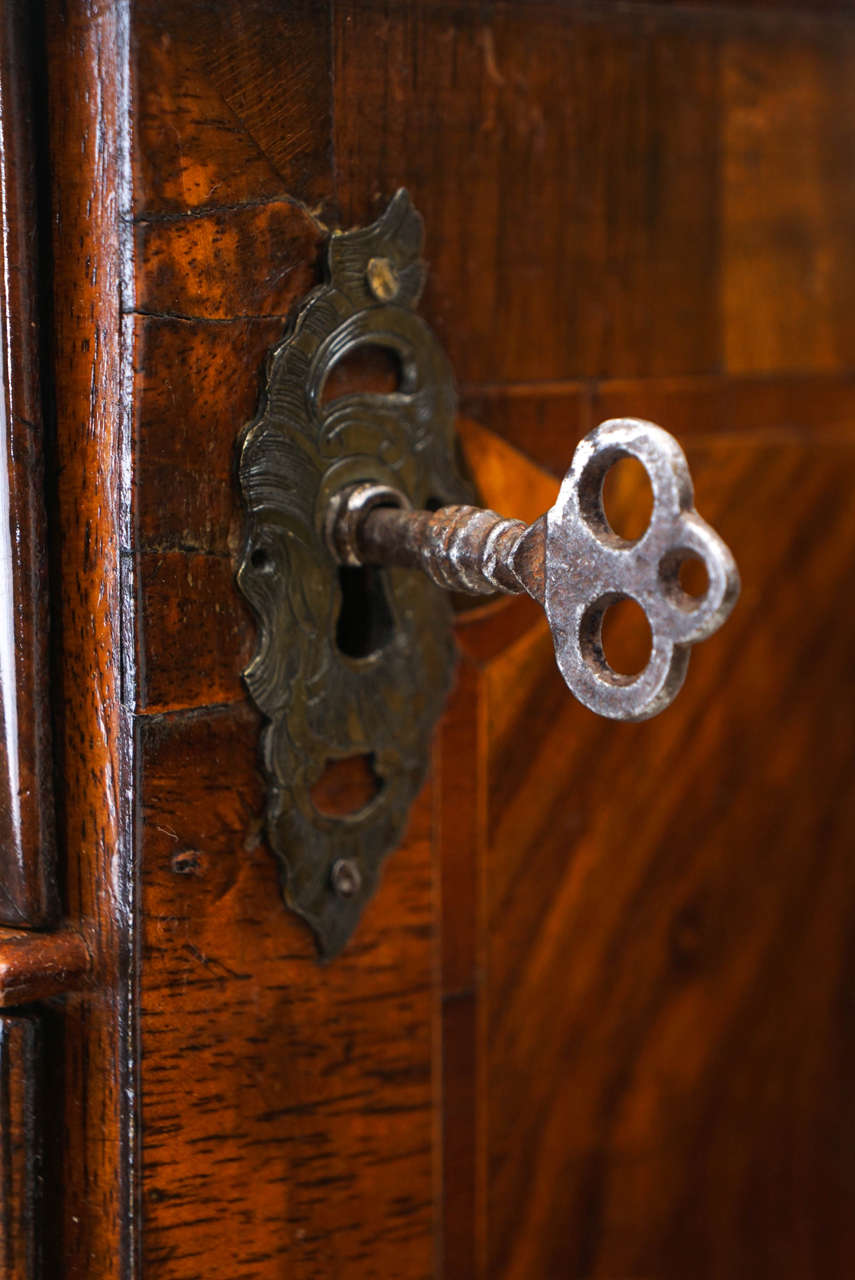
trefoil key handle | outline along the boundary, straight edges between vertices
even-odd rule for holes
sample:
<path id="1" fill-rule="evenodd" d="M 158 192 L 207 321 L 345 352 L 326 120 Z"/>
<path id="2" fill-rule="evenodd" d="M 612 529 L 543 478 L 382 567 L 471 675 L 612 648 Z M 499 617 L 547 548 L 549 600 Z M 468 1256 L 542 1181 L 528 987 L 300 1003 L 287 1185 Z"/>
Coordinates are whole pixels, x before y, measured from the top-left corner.
<path id="1" fill-rule="evenodd" d="M 441 587 L 470 594 L 527 593 L 544 607 L 554 641 L 557 664 L 572 694 L 594 713 L 616 720 L 641 721 L 656 715 L 674 700 L 684 681 L 692 645 L 712 634 L 727 618 L 739 594 L 739 578 L 733 556 L 721 538 L 694 510 L 692 483 L 686 458 L 676 440 L 660 427 L 641 419 L 625 418 L 606 421 L 580 441 L 553 507 L 530 526 L 469 505 L 414 511 L 403 492 L 375 482 L 350 485 L 333 496 L 326 515 L 326 538 L 335 560 L 344 565 L 385 565 L 419 568 Z M 612 464 L 629 455 L 644 465 L 655 499 L 649 525 L 638 541 L 624 540 L 611 529 L 602 503 L 603 481 Z M 644 609 L 653 641 L 648 662 L 639 674 L 628 677 L 611 669 L 602 647 L 602 622 L 608 607 L 627 597 Z M 704 561 L 709 586 L 700 599 L 688 595 L 679 584 L 680 565 L 691 556 Z"/>

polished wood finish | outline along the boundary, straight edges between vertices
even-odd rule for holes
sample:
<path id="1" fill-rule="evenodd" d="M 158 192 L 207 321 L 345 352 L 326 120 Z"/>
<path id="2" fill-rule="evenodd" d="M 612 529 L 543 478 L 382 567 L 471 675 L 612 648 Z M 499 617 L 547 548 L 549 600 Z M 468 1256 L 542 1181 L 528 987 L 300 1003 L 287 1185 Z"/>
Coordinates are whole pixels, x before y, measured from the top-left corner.
<path id="1" fill-rule="evenodd" d="M 746 596 L 729 629 L 695 657 L 683 701 L 651 726 L 598 723 L 566 698 L 535 610 L 520 601 L 471 615 L 460 625 L 466 655 L 440 742 L 432 827 L 417 816 L 354 943 L 337 965 L 312 969 L 309 939 L 280 911 L 258 829 L 261 791 L 250 753 L 257 724 L 244 706 L 236 673 L 245 659 L 246 625 L 230 593 L 228 554 L 238 525 L 226 523 L 233 428 L 254 411 L 253 387 L 228 419 L 206 360 L 226 387 L 238 386 L 247 340 L 285 310 L 262 251 L 231 280 L 216 247 L 253 222 L 266 245 L 280 169 L 258 138 L 273 136 L 279 98 L 228 134 L 233 176 L 269 172 L 221 210 L 199 205 L 211 116 L 177 115 L 195 58 L 199 101 L 216 95 L 210 36 L 147 5 L 140 66 L 157 42 L 156 21 L 171 35 L 162 81 L 140 75 L 141 119 L 154 120 L 163 103 L 177 135 L 187 189 L 184 222 L 176 208 L 172 162 L 161 193 L 148 160 L 139 226 L 172 201 L 156 239 L 137 235 L 139 296 L 158 274 L 169 290 L 146 294 L 145 343 L 153 342 L 175 311 L 184 367 L 200 374 L 167 382 L 154 360 L 138 382 L 142 419 L 153 427 L 137 441 L 139 475 L 168 434 L 172 457 L 192 459 L 199 440 L 209 461 L 192 506 L 138 498 L 146 539 L 139 550 L 146 621 L 143 708 L 169 717 L 147 719 L 142 914 L 143 1194 L 151 1193 L 142 1255 L 167 1274 L 270 1272 L 285 1258 L 294 1274 L 425 1273 L 435 1250 L 445 1275 L 762 1274 L 772 1223 L 761 1206 L 778 1204 L 791 1187 L 771 1274 L 834 1273 L 819 1233 L 804 1244 L 804 1223 L 828 1221 L 830 1188 L 854 1176 L 846 1151 L 814 1166 L 811 1194 L 793 1175 L 806 1153 L 794 1131 L 767 1167 L 771 1134 L 784 1130 L 794 1096 L 816 1141 L 848 1103 L 830 1050 L 810 1057 L 809 1043 L 833 1043 L 833 1006 L 814 999 L 820 974 L 830 992 L 841 979 L 842 951 L 823 961 L 802 933 L 814 995 L 794 1010 L 792 971 L 775 951 L 775 938 L 791 938 L 789 903 L 831 875 L 842 940 L 852 886 L 844 879 L 849 816 L 833 799 L 851 753 L 849 736 L 827 726 L 842 656 L 822 663 L 807 690 L 785 714 L 806 650 L 819 642 L 799 620 L 799 591 L 814 583 L 836 596 L 854 545 L 841 505 L 853 401 L 845 361 L 818 350 L 814 336 L 797 364 L 784 325 L 822 321 L 845 350 L 833 291 L 818 288 L 793 319 L 765 302 L 769 290 L 739 292 L 751 186 L 746 86 L 755 83 L 769 157 L 801 138 L 830 157 L 814 204 L 801 211 L 801 241 L 821 254 L 828 226 L 845 217 L 832 154 L 845 154 L 848 124 L 817 108 L 820 124 L 762 105 L 776 57 L 798 47 L 799 84 L 788 91 L 819 94 L 816 64 L 845 67 L 851 44 L 837 26 L 772 36 L 767 26 L 663 11 L 578 13 L 556 6 L 505 8 L 486 27 L 475 10 L 335 7 L 335 184 L 327 204 L 303 212 L 307 236 L 337 200 L 342 222 L 366 221 L 401 181 L 409 185 L 428 222 L 428 311 L 463 380 L 466 409 L 522 452 L 468 431 L 469 465 L 489 500 L 526 517 L 568 462 L 575 439 L 609 412 L 648 412 L 687 435 L 701 506 L 724 530 L 745 569 Z M 343 1045 L 382 1074 L 388 1021 L 356 1022 L 356 1010 L 374 1005 L 378 964 L 407 1045 L 407 1079 L 420 1072 L 417 1134 L 407 1147 L 396 1064 L 381 1137 L 359 1073 L 339 1103 Z M 399 904 L 404 875 L 417 885 L 429 834 L 439 857 L 441 914 L 418 916 L 423 944 L 399 950 L 410 918 Z M 791 507 L 800 552 L 793 578 L 772 612 L 756 583 L 784 580 L 788 541 L 769 532 L 804 476 L 801 505 Z M 799 274 L 767 208 L 752 251 L 765 256 L 769 276 Z M 257 15 L 238 17 L 219 57 L 261 68 Z M 819 761 L 801 818 L 774 802 L 803 753 Z M 791 748 L 777 773 L 757 773 L 770 725 L 788 717 Z M 390 1176 L 404 1205 L 419 1205 L 400 1239 L 392 1201 L 381 1192 L 364 1199 L 361 1179 Z M 427 978 L 431 932 L 440 940 L 440 974 L 432 1022 L 429 1000 L 413 1000 Z M 191 644 L 192 625 L 212 610 L 226 616 L 217 632 Z M 814 512 L 832 516 L 836 555 L 829 557 Z M 318 59 L 315 83 L 324 82 L 323 50 L 304 54 L 295 26 L 292 57 Z M 838 452 L 803 440 L 833 422 Z M 182 1107 L 179 1080 L 194 1061 L 192 1108 Z M 182 412 L 156 425 L 165 393 L 180 397 Z M 850 278 L 847 249 L 837 252 L 838 294 Z M 764 348 L 748 338 L 763 299 Z M 554 87 L 573 68 L 572 108 Z M 792 1024 L 812 1026 L 809 1041 L 786 1041 Z M 269 14 L 278 33 L 288 26 L 285 10 Z M 289 1104 L 270 1106 L 287 1079 Z"/>
<path id="2" fill-rule="evenodd" d="M 39 1016 L 2 1014 L 0 1018 L 0 1189 L 0 1277 L 4 1280 L 39 1280 L 42 1275 L 44 1221 L 40 1218 L 43 1207 L 41 1189 L 43 1132 L 41 1126 L 43 1038 Z"/>
<path id="3" fill-rule="evenodd" d="M 2 445 L 0 449 L 0 776 L 0 923 L 41 927 L 55 922 L 58 906 L 55 878 L 54 824 L 47 662 L 48 620 L 47 544 L 44 502 L 43 425 L 39 370 L 36 159 L 38 153 L 34 115 L 34 8 L 25 0 L 8 0 L 0 14 L 0 378 L 2 382 Z"/>
<path id="4" fill-rule="evenodd" d="M 390 186 L 407 185 L 430 230 L 427 307 L 463 384 L 531 382 L 622 373 L 648 376 L 708 369 L 718 361 L 718 279 L 700 245 L 712 246 L 716 236 L 719 129 L 713 102 L 718 91 L 719 41 L 709 26 L 660 6 L 643 15 L 611 5 L 570 10 L 560 2 L 501 6 L 486 24 L 477 7 L 422 4 L 396 16 L 386 3 L 336 4 L 336 191 L 345 225 L 372 217 Z"/>
<path id="5" fill-rule="evenodd" d="M 846 475 L 852 463 L 851 441 L 818 450 L 757 442 L 735 449 L 732 444 L 696 445 L 689 452 L 706 511 L 725 523 L 745 576 L 745 595 L 728 637 L 694 656 L 679 716 L 609 734 L 559 699 L 542 633 L 491 668 L 489 707 L 497 728 L 489 792 L 489 875 L 486 904 L 489 1130 L 490 1274 L 682 1274 L 691 1262 L 692 1275 L 840 1273 L 854 1246 L 838 1196 L 853 1177 L 851 1155 L 830 1137 L 849 1115 L 845 1044 L 839 1041 L 837 992 L 846 987 L 853 882 L 849 852 L 853 797 L 845 782 L 853 747 L 852 718 L 838 715 L 852 693 L 845 660 L 848 638 L 829 635 L 821 613 L 806 619 L 791 567 L 827 599 L 844 591 L 854 549 Z M 791 514 L 777 538 L 756 535 L 757 520 L 771 524 L 785 506 Z M 520 731 L 533 721 L 544 726 L 539 750 Z M 782 800 L 793 776 L 807 789 L 794 804 Z M 508 716 L 505 692 L 510 678 L 518 682 L 517 705 Z M 751 489 L 751 500 L 731 505 L 741 485 Z M 521 1219 L 517 1230 L 507 1223 L 510 1203 Z M 564 761 L 560 772 L 547 767 L 556 751 Z"/>
<path id="6" fill-rule="evenodd" d="M 92 991 L 66 1001 L 61 1042 L 50 1059 L 51 1089 L 63 1087 L 62 1145 L 53 1169 L 63 1194 L 50 1238 L 55 1271 L 74 1277 L 127 1275 L 133 1254 L 134 1204 L 132 1197 L 134 1080 L 128 1064 L 133 1050 L 132 1003 L 133 817 L 133 729 L 128 695 L 133 683 L 133 594 L 127 579 L 129 449 L 131 325 L 123 313 L 133 295 L 127 274 L 132 234 L 126 219 L 128 146 L 127 11 L 123 3 L 48 1 L 46 23 L 54 275 L 52 371 L 56 403 L 55 502 L 58 672 L 52 689 L 57 726 L 58 771 L 63 781 L 61 812 L 66 911 L 79 929 L 92 960 Z"/>
<path id="7" fill-rule="evenodd" d="M 674 1277 L 844 1280 L 855 1265 L 850 1018 L 855 821 L 851 470 L 855 445 L 853 184 L 855 23 L 850 15 L 770 6 L 368 3 L 255 0 L 49 0 L 48 21 L 54 214 L 59 755 L 68 915 L 92 956 L 91 985 L 66 997 L 52 1070 L 63 1112 L 60 1247 L 68 1275 L 187 1277 Z M 600 722 L 570 700 L 555 670 L 546 624 L 531 601 L 488 602 L 459 616 L 460 674 L 436 741 L 435 768 L 355 938 L 337 962 L 319 966 L 308 931 L 283 908 L 263 831 L 257 719 L 239 682 L 254 630 L 232 580 L 241 522 L 233 476 L 235 435 L 256 410 L 260 368 L 292 305 L 317 277 L 317 253 L 328 227 L 369 220 L 402 182 L 426 217 L 430 280 L 423 304 L 461 379 L 464 459 L 485 502 L 528 520 L 546 508 L 578 438 L 603 416 L 647 414 L 685 439 L 700 507 L 735 548 L 745 592 L 727 628 L 694 653 L 684 694 L 661 719 L 639 726 Z M 639 496 L 627 480 L 616 497 L 630 515 Z"/>
<path id="8" fill-rule="evenodd" d="M 82 985 L 90 968 L 90 957 L 81 935 L 69 929 L 46 933 L 0 928 L 0 1007 L 20 1006 L 43 1000 L 64 992 L 77 989 Z"/>
<path id="9" fill-rule="evenodd" d="M 321 1275 L 430 1273 L 432 1256 L 432 1031 L 434 1024 L 430 794 L 424 796 L 411 818 L 409 839 L 384 879 L 384 899 L 371 905 L 352 948 L 335 964 L 319 966 L 308 930 L 282 910 L 275 867 L 261 839 L 262 790 L 256 764 L 258 720 L 249 707 L 147 717 L 141 731 L 144 793 L 141 891 L 144 903 L 140 1008 L 142 1059 L 144 1258 L 151 1275 Z"/>

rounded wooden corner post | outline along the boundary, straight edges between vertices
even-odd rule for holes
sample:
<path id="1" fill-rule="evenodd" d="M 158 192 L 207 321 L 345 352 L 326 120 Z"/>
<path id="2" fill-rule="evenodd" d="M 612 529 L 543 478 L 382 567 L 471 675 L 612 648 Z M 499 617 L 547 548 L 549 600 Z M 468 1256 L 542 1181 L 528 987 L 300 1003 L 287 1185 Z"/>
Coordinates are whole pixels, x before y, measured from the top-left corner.
<path id="1" fill-rule="evenodd" d="M 129 0 L 44 0 L 44 27 L 52 279 L 52 373 L 55 408 L 55 441 L 49 463 L 58 657 L 55 696 L 62 709 L 55 748 L 62 788 L 58 842 L 64 856 L 64 906 L 91 956 L 90 985 L 63 1006 L 61 1061 L 48 1063 L 51 1086 L 61 1092 L 64 1130 L 55 1173 L 61 1181 L 57 1227 L 50 1244 L 58 1265 L 112 1280 L 134 1273 L 136 1226 L 136 1118 L 134 911 L 134 597 L 131 587 L 131 372 L 135 318 L 130 163 L 131 45 Z"/>

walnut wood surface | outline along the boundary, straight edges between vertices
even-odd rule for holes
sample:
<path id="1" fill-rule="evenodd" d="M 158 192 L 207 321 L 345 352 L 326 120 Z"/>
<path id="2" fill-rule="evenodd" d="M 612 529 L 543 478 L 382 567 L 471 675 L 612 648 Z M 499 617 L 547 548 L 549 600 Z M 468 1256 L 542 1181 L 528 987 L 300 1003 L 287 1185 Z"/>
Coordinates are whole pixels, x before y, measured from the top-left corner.
<path id="1" fill-rule="evenodd" d="M 855 400 L 853 199 L 855 26 L 850 17 L 745 6 L 380 3 L 147 0 L 124 6 L 53 0 L 49 8 L 54 173 L 62 741 L 69 912 L 83 920 L 97 988 L 68 1001 L 64 1251 L 69 1274 L 180 1277 L 466 1276 L 844 1279 L 855 1264 L 850 1204 L 855 1165 L 851 1030 L 855 694 L 851 664 Z M 402 183 L 426 217 L 431 277 L 423 305 L 462 381 L 467 459 L 486 502 L 530 519 L 587 427 L 616 412 L 652 416 L 685 439 L 701 511 L 720 528 L 741 563 L 744 596 L 726 629 L 694 653 L 684 694 L 660 720 L 634 727 L 596 721 L 565 694 L 537 608 L 526 600 L 486 605 L 460 618 L 461 672 L 437 741 L 434 772 L 353 943 L 334 965 L 318 966 L 307 931 L 283 909 L 262 832 L 256 720 L 239 683 L 253 628 L 231 581 L 240 526 L 233 475 L 235 433 L 255 413 L 260 362 L 309 283 L 326 227 L 367 221 Z"/>
<path id="2" fill-rule="evenodd" d="M 134 1043 L 131 1009 L 133 848 L 130 836 L 134 803 L 130 706 L 123 694 L 133 683 L 133 594 L 127 587 L 129 437 L 130 350 L 122 310 L 128 306 L 130 231 L 122 202 L 127 198 L 127 15 L 124 3 L 48 0 L 45 12 L 54 276 L 52 308 L 56 443 L 51 462 L 50 498 L 55 515 L 53 582 L 57 670 L 51 687 L 57 725 L 58 776 L 62 778 L 61 827 L 66 911 L 79 928 L 92 961 L 92 990 L 66 1000 L 62 1032 L 48 1055 L 51 1091 L 65 1091 L 53 1131 L 52 1173 L 62 1191 L 58 1220 L 45 1235 L 53 1273 L 83 1278 L 127 1275 L 134 1248 L 134 1202 L 132 1197 L 134 1080 L 128 1069 Z"/>
<path id="3" fill-rule="evenodd" d="M 39 1280 L 42 1275 L 44 1221 L 41 1216 L 43 1205 L 41 1190 L 43 1134 L 40 1121 L 43 1039 L 40 1018 L 34 1015 L 5 1013 L 0 1016 L 0 1188 L 0 1277 L 4 1280 Z"/>
<path id="4" fill-rule="evenodd" d="M 43 428 L 39 370 L 36 160 L 37 150 L 34 116 L 35 26 L 33 7 L 24 0 L 8 0 L 0 14 L 0 336 L 0 376 L 2 380 L 2 429 L 0 499 L 0 806 L 0 921 L 10 925 L 41 926 L 54 922 L 58 908 L 54 861 L 54 819 L 47 666 L 48 630 L 47 540 L 44 503 Z"/>
<path id="5" fill-rule="evenodd" d="M 0 929 L 0 1006 L 26 1005 L 81 987 L 90 966 L 90 958 L 82 936 L 69 929 L 46 932 L 6 929 Z"/>
<path id="6" fill-rule="evenodd" d="M 853 881 L 849 834 L 855 803 L 849 775 L 853 738 L 847 631 L 831 635 L 821 610 L 807 618 L 791 572 L 827 600 L 845 591 L 854 550 L 847 476 L 854 450 L 848 440 L 819 449 L 806 445 L 698 443 L 688 451 L 706 511 L 725 523 L 745 576 L 745 594 L 727 641 L 694 654 L 680 714 L 638 732 L 627 726 L 609 736 L 558 697 L 546 636 L 534 633 L 490 668 L 487 712 L 494 724 L 487 802 L 489 873 L 484 901 L 487 1017 L 489 1274 L 532 1275 L 699 1275 L 843 1274 L 854 1247 L 841 1200 L 855 1173 L 850 1151 L 833 1136 L 851 1124 L 846 1043 L 838 1000 L 848 985 Z M 771 526 L 785 507 L 789 516 L 775 537 L 756 537 L 757 520 Z M 524 731 L 532 722 L 542 726 L 538 749 Z M 751 497 L 735 506 L 732 496 L 750 485 Z"/>
<path id="7" fill-rule="evenodd" d="M 262 792 L 256 768 L 258 718 L 243 704 L 231 708 L 144 718 L 141 766 L 145 786 L 141 889 L 144 901 L 141 992 L 144 1254 L 149 1274 L 175 1276 L 429 1274 L 432 1255 L 432 1041 L 436 1012 L 432 981 L 435 952 L 428 793 L 413 813 L 408 840 L 385 879 L 383 899 L 372 904 L 353 945 L 335 965 L 319 966 L 306 928 L 282 911 L 275 868 L 259 834 Z"/>

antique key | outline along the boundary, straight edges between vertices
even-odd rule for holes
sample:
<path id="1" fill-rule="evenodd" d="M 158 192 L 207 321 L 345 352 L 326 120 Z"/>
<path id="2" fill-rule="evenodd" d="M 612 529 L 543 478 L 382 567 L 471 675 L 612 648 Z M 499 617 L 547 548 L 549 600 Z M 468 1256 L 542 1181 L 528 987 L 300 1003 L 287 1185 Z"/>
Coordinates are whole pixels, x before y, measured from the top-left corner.
<path id="1" fill-rule="evenodd" d="M 531 525 L 471 506 L 451 506 L 414 512 L 402 491 L 377 483 L 354 484 L 338 492 L 329 503 L 326 525 L 327 545 L 341 565 L 390 565 L 421 568 L 438 586 L 471 594 L 527 592 L 544 607 L 552 633 L 558 666 L 572 694 L 592 711 L 611 719 L 637 721 L 653 717 L 674 699 L 684 680 L 692 645 L 712 634 L 728 616 L 739 593 L 739 578 L 734 559 L 720 536 L 694 511 L 692 482 L 685 456 L 673 436 L 648 421 L 626 418 L 604 422 L 580 442 L 553 507 Z M 638 540 L 628 541 L 611 530 L 603 505 L 602 490 L 606 473 L 620 457 L 633 456 L 646 468 L 655 501 L 648 528 Z M 622 675 L 611 668 L 602 647 L 602 622 L 608 607 L 627 597 L 642 606 L 650 627 L 653 642 L 648 663 L 637 676 Z M 690 557 L 703 561 L 709 582 L 702 598 L 691 596 L 680 586 L 680 566 Z"/>
<path id="2" fill-rule="evenodd" d="M 738 594 L 738 575 L 729 549 L 693 509 L 692 486 L 684 454 L 669 434 L 648 422 L 626 418 L 605 423 L 580 442 L 553 508 L 531 525 L 464 505 L 467 490 L 456 466 L 455 429 L 457 402 L 453 370 L 441 345 L 417 308 L 425 278 L 422 219 L 401 189 L 372 225 L 334 233 L 328 242 L 323 281 L 304 298 L 267 362 L 259 414 L 241 433 L 239 475 L 247 514 L 237 582 L 258 617 L 257 648 L 243 675 L 248 691 L 265 719 L 260 745 L 267 782 L 267 832 L 281 867 L 285 899 L 314 929 L 322 955 L 333 956 L 345 945 L 377 883 L 383 859 L 399 843 L 428 767 L 434 730 L 453 679 L 455 655 L 450 604 L 431 585 L 469 593 L 526 592 L 544 606 L 564 681 L 585 707 L 614 720 L 645 720 L 672 702 L 684 679 L 691 647 L 722 624 Z M 622 540 L 608 523 L 602 500 L 603 479 L 612 464 L 628 454 L 645 467 L 655 499 L 649 526 L 637 541 Z M 653 646 L 644 669 L 634 677 L 613 670 L 603 649 L 603 618 L 611 605 L 628 598 L 642 607 L 650 627 Z M 340 767 L 359 768 L 374 792 L 354 811 L 330 813 L 319 799 L 319 786 Z M 349 359 L 379 347 L 396 370 L 395 386 L 371 390 L 335 381 Z M 680 585 L 680 565 L 689 557 L 703 561 L 709 583 L 703 597 L 690 596 Z"/>

